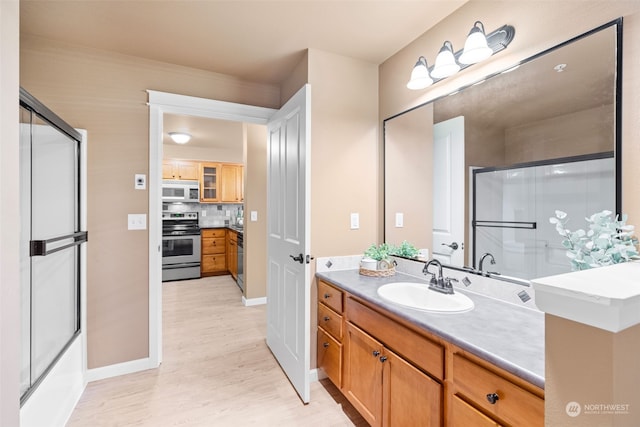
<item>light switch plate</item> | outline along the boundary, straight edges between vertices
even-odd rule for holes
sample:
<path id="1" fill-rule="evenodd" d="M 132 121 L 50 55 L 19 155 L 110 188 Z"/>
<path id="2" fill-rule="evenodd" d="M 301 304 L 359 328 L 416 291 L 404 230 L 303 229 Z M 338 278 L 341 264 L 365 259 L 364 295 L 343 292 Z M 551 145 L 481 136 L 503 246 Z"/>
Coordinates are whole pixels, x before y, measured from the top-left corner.
<path id="1" fill-rule="evenodd" d="M 145 230 L 147 227 L 146 214 L 128 214 L 128 230 Z"/>
<path id="2" fill-rule="evenodd" d="M 395 227 L 400 228 L 404 227 L 403 226 L 403 213 L 398 212 L 398 213 L 395 214 Z"/>
<path id="3" fill-rule="evenodd" d="M 135 174 L 135 179 L 134 188 L 137 190 L 142 190 L 146 189 L 146 175 L 144 174 Z"/>
<path id="4" fill-rule="evenodd" d="M 258 220 L 258 212 L 256 211 L 250 211 L 250 221 L 255 222 Z"/>
<path id="5" fill-rule="evenodd" d="M 359 213 L 351 213 L 350 216 L 350 221 L 351 227 L 350 227 L 352 230 L 357 229 L 359 229 Z"/>

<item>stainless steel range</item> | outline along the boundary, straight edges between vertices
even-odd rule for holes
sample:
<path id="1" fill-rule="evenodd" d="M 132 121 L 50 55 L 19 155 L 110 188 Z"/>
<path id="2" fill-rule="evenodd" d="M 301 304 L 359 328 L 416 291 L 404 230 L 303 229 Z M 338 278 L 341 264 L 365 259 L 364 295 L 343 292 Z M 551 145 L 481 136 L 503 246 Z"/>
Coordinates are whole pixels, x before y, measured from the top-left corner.
<path id="1" fill-rule="evenodd" d="M 162 282 L 167 281 L 187 279 L 200 277 L 201 241 L 200 231 L 197 212 L 187 212 L 183 213 L 171 212 L 163 212 L 162 217 L 163 242 L 162 257 Z"/>

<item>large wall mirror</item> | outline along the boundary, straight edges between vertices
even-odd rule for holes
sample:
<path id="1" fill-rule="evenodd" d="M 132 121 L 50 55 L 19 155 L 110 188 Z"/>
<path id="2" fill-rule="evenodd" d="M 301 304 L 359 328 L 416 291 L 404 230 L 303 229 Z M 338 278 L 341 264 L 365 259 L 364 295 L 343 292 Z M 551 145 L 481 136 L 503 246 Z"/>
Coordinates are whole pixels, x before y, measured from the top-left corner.
<path id="1" fill-rule="evenodd" d="M 396 245 L 406 241 L 421 249 L 428 249 L 430 257 L 450 266 L 479 268 L 483 257 L 483 270 L 506 276 L 528 279 L 571 271 L 561 239 L 549 219 L 558 210 L 566 212 L 571 222 L 567 225 L 570 229 L 587 228 L 585 217 L 603 210 L 621 212 L 620 169 L 620 87 L 622 23 L 619 19 L 537 55 L 502 72 L 453 93 L 384 120 L 384 241 Z"/>

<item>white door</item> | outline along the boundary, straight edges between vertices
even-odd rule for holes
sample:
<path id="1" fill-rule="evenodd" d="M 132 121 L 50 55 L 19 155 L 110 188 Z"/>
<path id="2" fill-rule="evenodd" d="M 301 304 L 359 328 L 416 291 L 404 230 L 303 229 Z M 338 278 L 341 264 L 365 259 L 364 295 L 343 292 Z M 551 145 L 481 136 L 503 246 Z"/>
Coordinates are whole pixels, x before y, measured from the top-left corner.
<path id="1" fill-rule="evenodd" d="M 267 344 L 305 404 L 309 402 L 310 334 L 310 289 L 309 240 L 310 208 L 309 197 L 310 113 L 310 86 L 305 84 L 268 122 L 268 220 L 267 337 Z"/>
<path id="2" fill-rule="evenodd" d="M 463 266 L 464 262 L 464 176 L 465 170 L 464 147 L 464 117 L 460 116 L 434 125 L 433 200 L 433 257 L 448 265 Z"/>

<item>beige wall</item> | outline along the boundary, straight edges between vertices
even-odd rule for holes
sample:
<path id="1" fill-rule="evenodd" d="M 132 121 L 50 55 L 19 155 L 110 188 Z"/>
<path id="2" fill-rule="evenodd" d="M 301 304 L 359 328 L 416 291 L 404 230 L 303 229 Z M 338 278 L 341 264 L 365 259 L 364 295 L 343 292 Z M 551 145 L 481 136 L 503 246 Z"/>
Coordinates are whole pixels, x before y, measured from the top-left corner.
<path id="1" fill-rule="evenodd" d="M 247 299 L 266 297 L 267 272 L 267 223 L 266 219 L 267 209 L 267 184 L 266 180 L 267 174 L 267 127 L 262 125 L 245 124 L 245 183 L 245 207 L 244 211 L 245 245 L 245 257 L 244 262 L 245 270 L 245 290 L 244 294 Z M 250 211 L 256 211 L 259 219 L 254 222 L 250 221 Z"/>
<path id="2" fill-rule="evenodd" d="M 309 82 L 311 86 L 311 196 L 311 249 L 314 256 L 352 255 L 361 253 L 372 243 L 377 241 L 377 228 L 379 217 L 377 209 L 378 193 L 376 184 L 378 179 L 377 66 L 372 64 L 317 50 L 309 49 Z M 360 213 L 360 229 L 350 230 L 350 213 Z"/>
<path id="3" fill-rule="evenodd" d="M 148 192 L 133 190 L 134 173 L 148 173 L 149 117 L 145 90 L 149 89 L 268 107 L 278 107 L 280 95 L 277 87 L 248 83 L 228 76 L 62 44 L 25 36 L 21 41 L 21 65 L 20 84 L 74 127 L 87 129 L 89 142 L 88 163 L 88 282 L 87 297 L 88 367 L 93 368 L 148 357 L 148 290 L 148 231 L 127 231 L 127 213 L 148 213 Z"/>
<path id="4" fill-rule="evenodd" d="M 0 187 L 0 426 L 19 426 L 19 404 L 20 394 L 19 383 L 20 361 L 20 289 L 19 256 L 20 249 L 19 232 L 20 214 L 17 208 L 19 204 L 19 120 L 18 110 L 19 100 L 18 86 L 19 82 L 19 1 L 0 1 L 0 95 Z"/>

